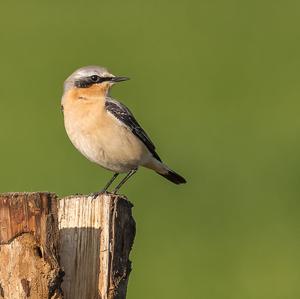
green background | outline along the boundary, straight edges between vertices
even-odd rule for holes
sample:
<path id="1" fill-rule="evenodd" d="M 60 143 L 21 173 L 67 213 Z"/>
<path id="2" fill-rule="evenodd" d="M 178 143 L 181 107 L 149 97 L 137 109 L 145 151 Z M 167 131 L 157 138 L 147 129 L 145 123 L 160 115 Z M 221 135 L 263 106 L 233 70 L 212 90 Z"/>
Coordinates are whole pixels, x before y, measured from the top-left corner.
<path id="1" fill-rule="evenodd" d="M 134 204 L 134 215 L 137 222 L 137 234 L 132 254 L 133 268 L 129 284 L 128 299 L 176 298 L 243 299 L 275 298 L 294 299 L 300 298 L 300 246 L 299 205 L 300 185 L 300 84 L 300 6 L 299 1 L 223 1 L 219 0 L 155 1 L 55 1 L 47 2 L 28 0 L 1 3 L 0 18 L 1 45 L 0 54 L 1 117 L 0 122 L 1 141 L 0 156 L 1 173 L 0 180 L 1 191 L 26 191 L 49 190 L 62 195 L 94 192 L 102 187 L 112 174 L 87 161 L 71 144 L 66 135 L 60 110 L 63 80 L 78 67 L 93 64 L 105 66 L 115 75 L 130 76 L 132 80 L 114 87 L 111 95 L 129 106 L 157 146 L 158 152 L 167 164 L 186 177 L 189 184 L 178 186 L 174 185 L 148 170 L 141 169 L 122 190 Z"/>

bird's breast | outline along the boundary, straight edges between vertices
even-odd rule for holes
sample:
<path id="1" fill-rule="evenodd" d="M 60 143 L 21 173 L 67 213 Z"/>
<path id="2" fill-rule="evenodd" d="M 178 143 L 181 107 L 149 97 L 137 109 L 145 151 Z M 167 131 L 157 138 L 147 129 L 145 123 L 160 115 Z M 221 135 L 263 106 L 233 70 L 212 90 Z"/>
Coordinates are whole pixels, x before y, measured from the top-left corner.
<path id="1" fill-rule="evenodd" d="M 137 167 L 145 162 L 149 157 L 149 153 L 144 144 L 125 126 L 121 123 L 112 115 L 105 110 L 105 108 L 98 105 L 86 105 L 81 109 L 77 110 L 75 106 L 68 109 L 64 106 L 64 120 L 66 131 L 71 141 L 78 150 L 87 158 L 91 161 L 96 163 L 107 169 L 117 172 L 126 172 Z"/>

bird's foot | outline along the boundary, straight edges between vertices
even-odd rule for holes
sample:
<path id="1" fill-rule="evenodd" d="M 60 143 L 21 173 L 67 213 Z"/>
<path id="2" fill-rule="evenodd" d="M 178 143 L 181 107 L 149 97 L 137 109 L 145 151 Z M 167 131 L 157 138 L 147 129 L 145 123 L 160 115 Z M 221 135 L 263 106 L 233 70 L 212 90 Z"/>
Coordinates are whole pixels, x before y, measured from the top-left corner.
<path id="1" fill-rule="evenodd" d="M 95 192 L 90 194 L 89 196 L 90 196 L 94 199 L 98 197 L 100 195 L 105 194 L 108 192 L 105 190 L 100 190 L 102 191 Z"/>
<path id="2" fill-rule="evenodd" d="M 115 189 L 110 193 L 113 195 L 119 197 L 125 198 L 127 196 L 125 194 L 121 193 L 119 193 L 119 189 L 115 190 Z"/>

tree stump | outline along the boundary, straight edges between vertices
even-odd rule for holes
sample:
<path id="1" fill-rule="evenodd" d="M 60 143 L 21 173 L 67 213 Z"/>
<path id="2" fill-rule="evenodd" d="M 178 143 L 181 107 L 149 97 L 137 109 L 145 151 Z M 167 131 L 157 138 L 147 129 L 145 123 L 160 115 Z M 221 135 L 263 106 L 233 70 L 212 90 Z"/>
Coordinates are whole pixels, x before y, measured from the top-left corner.
<path id="1" fill-rule="evenodd" d="M 10 193 L 0 195 L 0 298 L 11 299 L 21 299 L 25 298 L 40 299 L 125 299 L 131 264 L 128 257 L 133 244 L 135 233 L 135 224 L 131 212 L 132 205 L 126 198 L 107 193 L 96 198 L 88 196 L 72 196 L 63 198 L 59 200 L 55 194 L 38 192 L 40 193 Z"/>
<path id="2" fill-rule="evenodd" d="M 134 241 L 135 231 L 135 223 L 132 217 L 131 210 L 132 205 L 127 199 L 111 194 L 100 195 L 96 198 L 85 196 L 74 196 L 61 199 L 59 203 L 60 252 L 61 264 L 65 271 L 65 275 L 62 287 L 66 298 L 79 299 L 87 298 L 116 299 L 125 299 L 128 280 L 131 269 L 131 263 L 129 260 L 129 254 Z"/>
<path id="3" fill-rule="evenodd" d="M 57 198 L 55 194 L 47 193 L 9 193 L 0 195 L 0 298 L 11 299 L 21 299 L 25 298 L 40 299 L 54 299 L 63 298 L 60 286 L 62 275 L 58 262 L 58 244 L 59 238 L 57 216 Z"/>

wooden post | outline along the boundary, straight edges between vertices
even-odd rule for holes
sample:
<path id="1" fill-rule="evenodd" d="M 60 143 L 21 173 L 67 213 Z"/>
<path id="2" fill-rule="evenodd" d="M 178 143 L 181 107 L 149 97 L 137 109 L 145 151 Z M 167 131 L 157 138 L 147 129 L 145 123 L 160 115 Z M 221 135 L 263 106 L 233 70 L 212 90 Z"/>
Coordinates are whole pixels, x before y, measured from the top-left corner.
<path id="1" fill-rule="evenodd" d="M 57 198 L 55 194 L 45 193 L 10 193 L 0 195 L 0 298 L 11 299 L 33 298 L 34 299 L 63 298 L 60 287 L 62 275 L 58 262 L 58 240 L 59 236 L 58 232 L 57 211 Z"/>
<path id="2" fill-rule="evenodd" d="M 95 198 L 84 196 L 73 196 L 60 199 L 59 208 L 60 250 L 61 264 L 65 271 L 65 277 L 62 286 L 65 295 L 67 299 L 87 299 L 91 298 L 112 299 L 125 299 L 128 280 L 131 269 L 131 264 L 129 260 L 129 255 L 133 242 L 135 234 L 135 223 L 132 217 L 131 210 L 132 204 L 124 198 L 110 194 L 106 194 Z"/>
<path id="3" fill-rule="evenodd" d="M 94 199 L 88 196 L 71 196 L 58 200 L 55 194 L 47 193 L 11 193 L 0 195 L 0 298 L 11 299 L 21 299 L 25 298 L 38 299 L 48 298 L 55 299 L 125 299 L 129 274 L 131 270 L 129 255 L 133 243 L 135 232 L 135 224 L 131 212 L 132 205 L 126 198 L 110 194 L 101 195 Z"/>

